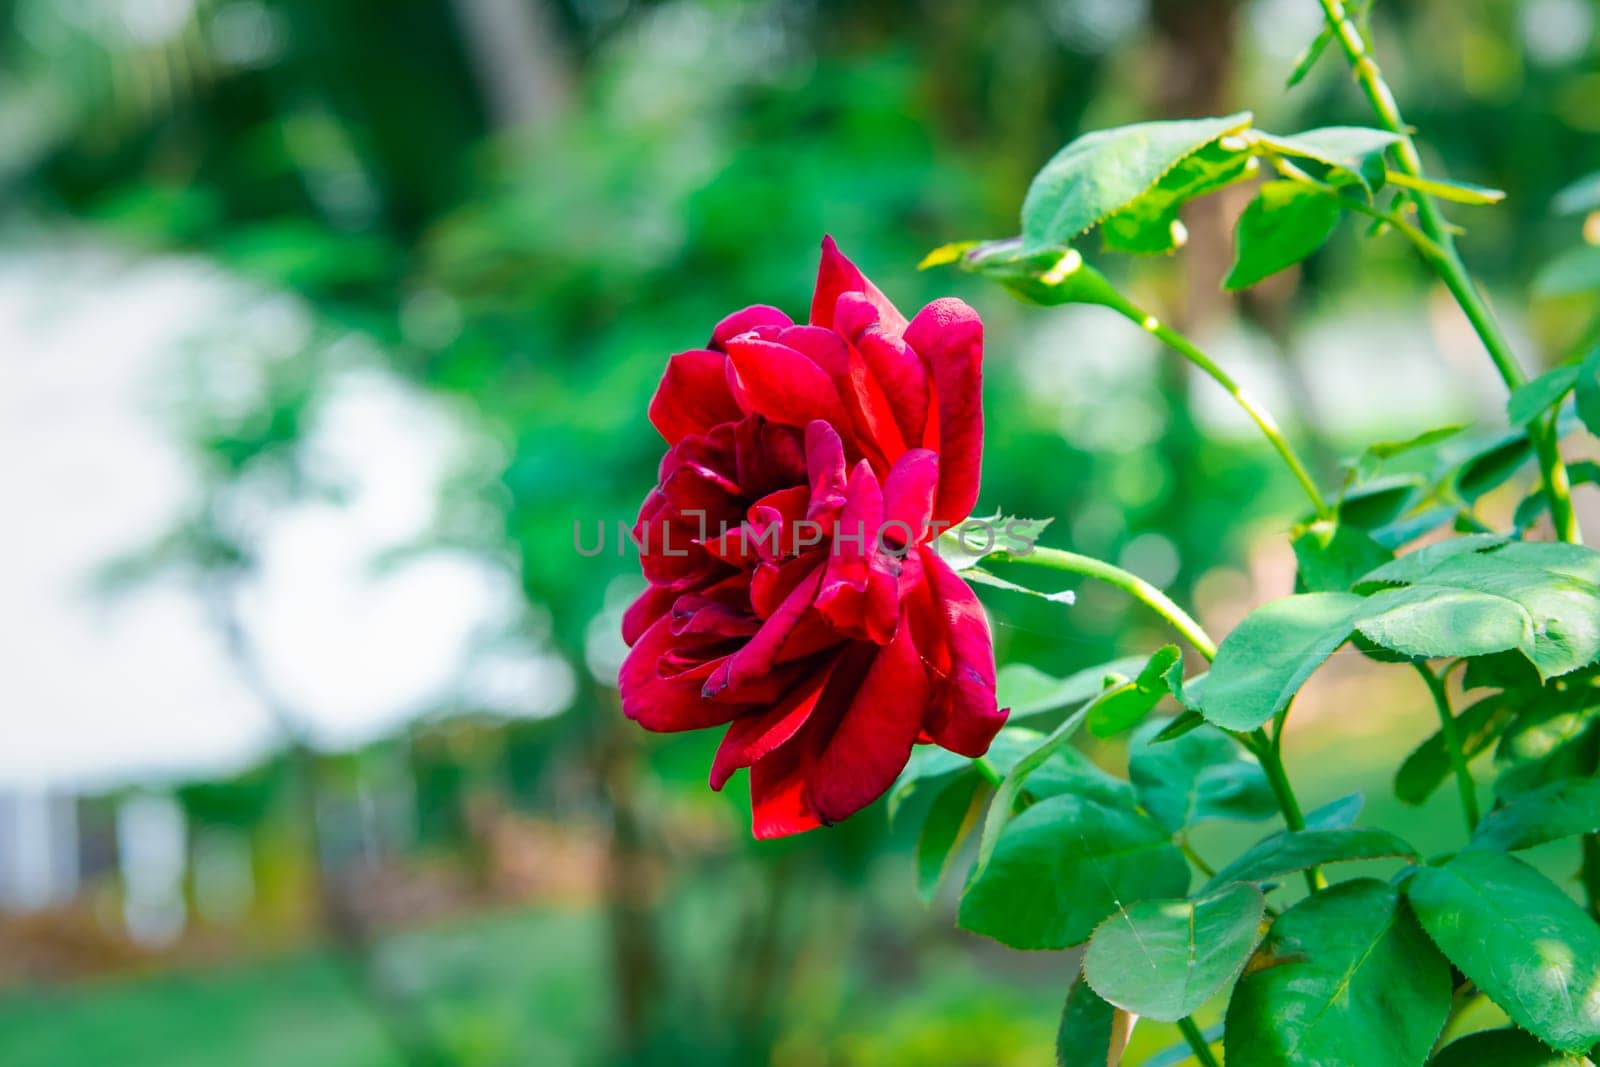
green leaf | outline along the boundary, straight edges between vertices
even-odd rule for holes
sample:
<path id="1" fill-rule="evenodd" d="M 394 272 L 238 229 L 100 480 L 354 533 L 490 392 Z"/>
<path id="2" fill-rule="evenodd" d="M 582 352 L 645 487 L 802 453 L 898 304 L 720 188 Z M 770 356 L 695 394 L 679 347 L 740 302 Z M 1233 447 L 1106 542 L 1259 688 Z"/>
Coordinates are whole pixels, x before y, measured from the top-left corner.
<path id="1" fill-rule="evenodd" d="M 915 856 L 917 892 L 925 904 L 931 903 L 956 851 L 976 823 L 988 790 L 981 778 L 975 774 L 961 776 L 947 784 L 934 801 L 918 838 Z"/>
<path id="2" fill-rule="evenodd" d="M 1536 294 L 1549 297 L 1568 296 L 1600 289 L 1600 246 L 1584 244 L 1566 250 L 1548 262 L 1534 277 L 1531 287 Z"/>
<path id="3" fill-rule="evenodd" d="M 935 549 L 942 560 L 954 570 L 964 571 L 990 555 L 998 553 L 1024 557 L 1031 553 L 1041 535 L 1053 520 L 1049 519 L 1037 520 L 1004 515 L 998 511 L 987 517 L 973 517 L 942 533 L 934 542 Z"/>
<path id="4" fill-rule="evenodd" d="M 1234 263 L 1224 281 L 1224 287 L 1230 291 L 1246 288 L 1281 270 L 1298 263 L 1321 247 L 1332 234 L 1343 213 L 1337 199 L 1306 184 L 1292 181 L 1273 181 L 1264 184 L 1240 217 L 1235 233 L 1236 252 Z"/>
<path id="5" fill-rule="evenodd" d="M 889 790 L 887 802 L 887 815 L 892 824 L 907 801 L 924 791 L 942 787 L 942 781 L 963 771 L 975 773 L 972 759 L 933 745 L 914 747 L 906 766 Z"/>
<path id="6" fill-rule="evenodd" d="M 1297 529 L 1291 542 L 1298 566 L 1299 585 L 1307 592 L 1346 592 L 1360 577 L 1393 558 L 1393 552 L 1379 543 L 1368 533 L 1360 528 L 1328 520 L 1317 520 Z"/>
<path id="7" fill-rule="evenodd" d="M 1365 481 L 1371 478 L 1385 461 L 1415 450 L 1425 449 L 1457 435 L 1465 427 L 1458 425 L 1451 425 L 1423 431 L 1409 438 L 1378 442 L 1367 447 L 1352 466 L 1357 479 Z"/>
<path id="8" fill-rule="evenodd" d="M 1119 211 L 1124 210 L 1153 187 L 1187 157 L 1226 136 L 1248 128 L 1252 116 L 1247 112 L 1225 117 L 1145 123 L 1086 133 L 1067 145 L 1040 170 L 1031 183 L 1022 207 L 1022 232 L 1025 250 L 1034 251 L 1053 245 L 1064 245 Z"/>
<path id="9" fill-rule="evenodd" d="M 1525 1032 L 1510 1028 L 1475 1032 L 1453 1042 L 1440 1051 L 1430 1063 L 1430 1067 L 1595 1067 L 1587 1056 L 1563 1054 L 1552 1050 Z"/>
<path id="10" fill-rule="evenodd" d="M 1402 172 L 1387 171 L 1385 177 L 1390 184 L 1456 203 L 1479 206 L 1495 204 L 1504 199 L 1506 195 L 1503 191 L 1470 183 L 1437 179 L 1418 178 Z"/>
<path id="11" fill-rule="evenodd" d="M 1266 145 L 1278 155 L 1292 157 L 1315 178 L 1334 185 L 1357 184 L 1369 195 L 1383 184 L 1385 176 L 1383 152 L 1401 138 L 1387 131 L 1364 127 L 1334 126 L 1318 128 L 1287 137 L 1279 137 L 1258 132 L 1252 134 L 1255 140 Z M 1303 167 L 1309 161 L 1313 166 Z"/>
<path id="12" fill-rule="evenodd" d="M 997 698 L 999 705 L 1011 709 L 1010 721 L 1080 704 L 1092 698 L 1109 686 L 1120 685 L 1136 675 L 1148 663 L 1144 657 L 1129 656 L 1081 670 L 1061 679 L 1055 678 L 1029 665 L 1013 663 L 1001 668 L 997 676 Z"/>
<path id="13" fill-rule="evenodd" d="M 1583 360 L 1575 388 L 1575 405 L 1578 416 L 1590 433 L 1600 436 L 1600 346 L 1598 346 Z"/>
<path id="14" fill-rule="evenodd" d="M 1135 736 L 1129 751 L 1129 776 L 1142 807 L 1160 824 L 1174 832 L 1202 821 L 1219 818 L 1253 820 L 1271 818 L 1278 810 L 1269 782 L 1258 762 L 1231 738 L 1212 727 L 1203 727 L 1166 742 L 1156 742 L 1168 723 L 1157 721 L 1146 724 Z"/>
<path id="15" fill-rule="evenodd" d="M 987 863 L 978 866 L 962 898 L 958 919 L 960 927 L 1020 949 L 1064 948 L 1087 941 L 1098 924 L 1121 905 L 1144 899 L 1182 895 L 1188 887 L 1189 871 L 1183 855 L 1157 823 L 1136 812 L 1112 807 L 1073 795 L 1061 795 L 1038 802 L 1006 824 Z"/>
<path id="16" fill-rule="evenodd" d="M 1452 773 L 1451 760 L 1442 731 L 1436 731 L 1407 756 L 1396 773 L 1394 787 L 1397 798 L 1409 805 L 1421 805 Z M 1487 751 L 1511 722 L 1514 711 L 1512 704 L 1501 695 L 1497 694 L 1478 701 L 1461 711 L 1455 718 L 1455 731 L 1466 759 L 1470 760 Z"/>
<path id="17" fill-rule="evenodd" d="M 1253 886 L 1233 885 L 1194 900 L 1147 900 L 1122 908 L 1097 928 L 1085 952 L 1084 978 L 1103 999 L 1135 1015 L 1172 1023 L 1192 1013 L 1236 979 L 1260 939 L 1265 900 Z"/>
<path id="18" fill-rule="evenodd" d="M 1343 829 L 1351 827 L 1359 816 L 1364 805 L 1364 796 L 1357 791 L 1335 799 L 1305 814 L 1305 824 L 1307 830 L 1324 830 Z"/>
<path id="19" fill-rule="evenodd" d="M 1202 714 L 1215 725 L 1232 730 L 1253 730 L 1282 710 L 1307 679 L 1350 635 L 1353 620 L 1364 601 L 1349 593 L 1308 593 L 1271 602 L 1250 613 L 1221 643 L 1200 702 Z"/>
<path id="20" fill-rule="evenodd" d="M 1600 555 L 1578 546 L 1554 547 L 1523 542 L 1488 551 L 1472 551 L 1483 542 L 1464 537 L 1465 546 L 1447 550 L 1450 541 L 1407 556 L 1374 571 L 1359 586 L 1398 580 L 1415 584 L 1374 594 L 1355 618 L 1355 629 L 1375 643 L 1412 657 L 1475 656 L 1516 648 L 1528 657 L 1544 679 L 1566 674 L 1600 658 L 1600 583 Z"/>
<path id="21" fill-rule="evenodd" d="M 1421 925 L 1446 956 L 1517 1024 L 1560 1051 L 1583 1052 L 1600 1040 L 1600 927 L 1566 894 L 1527 864 L 1496 851 L 1464 851 L 1441 866 L 1418 869 L 1406 882 L 1406 894 Z"/>
<path id="22" fill-rule="evenodd" d="M 1525 426 L 1561 403 L 1577 382 L 1579 366 L 1575 363 L 1557 367 L 1519 386 L 1511 395 L 1507 404 L 1507 416 L 1513 426 Z"/>
<path id="23" fill-rule="evenodd" d="M 1091 707 L 1087 716 L 1087 726 L 1094 736 L 1103 738 L 1113 736 L 1131 728 L 1143 719 L 1170 690 L 1166 675 L 1181 662 L 1181 654 L 1176 645 L 1164 645 L 1153 654 L 1134 679 L 1117 686 Z"/>
<path id="24" fill-rule="evenodd" d="M 1450 1009 L 1451 991 L 1449 968 L 1402 905 L 1394 888 L 1373 879 L 1347 881 L 1308 897 L 1279 917 L 1235 988 L 1225 1021 L 1225 1051 L 1228 1067 L 1282 1067 L 1287 1064 L 1370 1067 L 1420 1067 L 1425 1061 Z"/>
<path id="25" fill-rule="evenodd" d="M 1255 160 L 1242 146 L 1225 139 L 1210 143 L 1185 158 L 1127 207 L 1111 215 L 1100 224 L 1101 237 L 1107 249 L 1138 254 L 1153 254 L 1170 252 L 1186 243 L 1187 233 L 1179 219 L 1180 209 L 1189 201 L 1207 195 L 1247 177 L 1259 170 Z"/>
<path id="26" fill-rule="evenodd" d="M 1460 460 L 1454 479 L 1454 487 L 1458 495 L 1470 504 L 1502 485 L 1533 460 L 1534 452 L 1531 440 L 1523 429 L 1513 431 L 1476 443 L 1464 460 Z"/>
<path id="27" fill-rule="evenodd" d="M 1207 889 L 1233 882 L 1264 882 L 1314 867 L 1341 862 L 1390 858 L 1417 859 L 1416 851 L 1403 840 L 1385 830 L 1373 828 L 1339 828 L 1280 831 L 1265 838 L 1219 871 L 1205 884 Z"/>
<path id="28" fill-rule="evenodd" d="M 1469 847 L 1505 851 L 1517 851 L 1562 838 L 1600 831 L 1600 779 L 1587 778 L 1556 781 L 1522 795 L 1487 813 L 1473 833 Z"/>
<path id="29" fill-rule="evenodd" d="M 1556 213 L 1565 215 L 1586 214 L 1600 209 L 1600 172 L 1595 172 L 1578 179 L 1558 192 L 1552 203 L 1552 208 Z"/>
<path id="30" fill-rule="evenodd" d="M 1317 35 L 1297 57 L 1294 66 L 1286 80 L 1286 88 L 1293 88 L 1307 76 L 1334 37 L 1332 28 L 1325 24 Z"/>
<path id="31" fill-rule="evenodd" d="M 1056 1042 L 1056 1060 L 1059 1067 L 1119 1067 L 1133 1029 L 1134 1019 L 1101 999 L 1080 975 L 1074 980 L 1063 1007 Z"/>
<path id="32" fill-rule="evenodd" d="M 1392 523 L 1417 502 L 1422 490 L 1421 480 L 1414 476 L 1403 475 L 1379 478 L 1346 491 L 1338 503 L 1339 520 L 1346 525 L 1370 531 L 1376 531 Z M 1394 547 L 1386 542 L 1386 547 Z"/>

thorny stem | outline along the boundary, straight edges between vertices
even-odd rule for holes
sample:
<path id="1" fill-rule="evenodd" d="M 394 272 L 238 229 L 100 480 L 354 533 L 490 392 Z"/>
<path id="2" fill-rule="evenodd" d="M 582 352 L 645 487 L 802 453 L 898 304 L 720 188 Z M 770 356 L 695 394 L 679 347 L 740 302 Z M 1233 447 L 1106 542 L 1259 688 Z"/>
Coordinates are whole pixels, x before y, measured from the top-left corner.
<path id="1" fill-rule="evenodd" d="M 1432 199 L 1420 190 L 1405 191 L 1416 207 L 1419 226 L 1433 247 L 1417 244 L 1427 262 L 1446 285 L 1479 337 L 1508 389 L 1513 390 L 1528 380 L 1505 335 L 1464 266 L 1455 245 L 1453 235 Z M 1319 0 L 1327 21 L 1367 99 L 1384 128 L 1399 136 L 1393 150 L 1399 171 L 1415 179 L 1425 178 L 1420 156 L 1392 92 L 1368 49 L 1360 28 L 1350 19 L 1342 0 Z M 1562 540 L 1581 544 L 1582 537 L 1571 502 L 1569 476 L 1560 456 L 1554 416 L 1545 416 L 1530 427 L 1555 528 Z"/>
<path id="2" fill-rule="evenodd" d="M 1440 720 L 1441 734 L 1455 779 L 1467 828 L 1469 833 L 1476 829 L 1480 815 L 1475 786 L 1464 751 L 1457 723 L 1450 707 L 1448 691 L 1444 675 L 1435 673 L 1424 664 L 1414 664 L 1415 668 L 1427 684 Z"/>

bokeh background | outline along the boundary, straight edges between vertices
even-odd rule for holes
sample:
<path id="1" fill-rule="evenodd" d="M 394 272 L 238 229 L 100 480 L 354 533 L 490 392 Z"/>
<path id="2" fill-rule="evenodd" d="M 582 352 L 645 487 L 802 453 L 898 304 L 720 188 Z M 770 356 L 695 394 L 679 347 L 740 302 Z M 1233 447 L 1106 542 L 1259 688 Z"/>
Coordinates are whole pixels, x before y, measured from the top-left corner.
<path id="1" fill-rule="evenodd" d="M 660 446 L 642 413 L 668 353 L 701 344 L 718 317 L 752 301 L 804 309 L 825 231 L 906 308 L 955 292 L 988 322 L 984 510 L 1054 518 L 1045 542 L 1109 558 L 1168 588 L 1216 632 L 1293 582 L 1283 531 L 1300 502 L 1246 422 L 1126 323 L 1098 309 L 1029 309 L 981 280 L 914 266 L 936 244 L 1013 233 L 1025 182 L 1059 145 L 1088 127 L 1249 107 L 1273 131 L 1368 119 L 1336 58 L 1288 93 L 1282 81 L 1320 23 L 1314 0 L 773 0 L 0 0 L 0 1017 L 0 1065 L 407 1064 L 1005 1065 L 1048 1063 L 1071 956 L 1009 953 L 954 930 L 950 892 L 924 910 L 912 893 L 911 826 L 890 827 L 881 804 L 837 828 L 778 843 L 750 842 L 742 781 L 716 796 L 703 783 L 716 738 L 644 736 L 616 706 L 617 614 L 640 584 L 614 533 L 648 489 Z M 1192 208 L 1183 255 L 1107 267 L 1195 334 L 1287 423 L 1326 481 L 1363 443 L 1450 422 L 1497 422 L 1504 398 L 1463 319 L 1402 246 L 1349 227 L 1307 265 L 1237 299 L 1220 295 L 1232 219 L 1250 194 L 1237 189 Z M 1465 248 L 1532 364 L 1566 357 L 1590 326 L 1584 297 L 1526 299 L 1540 263 L 1580 241 L 1579 222 L 1550 212 L 1554 191 L 1600 165 L 1600 14 L 1590 0 L 1392 0 L 1374 12 L 1379 53 L 1437 172 L 1506 189 L 1501 207 L 1457 210 Z M 1308 804 L 1363 786 L 1373 818 L 1419 818 L 1445 841 L 1448 801 L 1401 817 L 1384 775 L 1432 716 L 1416 680 L 1341 654 L 1301 701 L 1288 748 Z M 1061 672 L 1152 647 L 1160 632 L 1108 591 L 1084 587 L 1071 609 L 986 589 L 1001 658 Z M 574 523 L 611 538 L 599 557 L 574 552 Z"/>

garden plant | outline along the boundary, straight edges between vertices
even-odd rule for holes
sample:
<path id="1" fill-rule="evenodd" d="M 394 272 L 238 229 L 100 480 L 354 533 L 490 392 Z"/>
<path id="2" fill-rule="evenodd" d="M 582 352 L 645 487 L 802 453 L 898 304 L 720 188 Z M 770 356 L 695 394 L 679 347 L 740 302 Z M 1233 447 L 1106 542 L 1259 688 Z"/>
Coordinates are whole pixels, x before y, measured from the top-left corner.
<path id="1" fill-rule="evenodd" d="M 707 347 L 672 356 L 649 416 L 670 446 L 635 530 L 649 587 L 627 614 L 624 712 L 650 730 L 727 728 L 710 773 L 714 789 L 747 767 L 757 837 L 783 836 L 840 821 L 887 794 L 890 817 L 920 813 L 915 885 L 926 900 L 945 882 L 960 881 L 959 926 L 1020 950 L 1082 949 L 1082 972 L 1065 994 L 1057 1051 L 1062 1065 L 1117 1065 L 1139 1019 L 1177 1024 L 1185 1043 L 1150 1063 L 1394 1067 L 1587 1063 L 1600 1031 L 1600 554 L 1583 546 L 1572 488 L 1600 480 L 1593 461 L 1564 462 L 1561 445 L 1600 432 L 1600 346 L 1584 349 L 1534 379 L 1457 253 L 1451 213 L 1492 209 L 1499 192 L 1430 174 L 1372 52 L 1362 5 L 1321 0 L 1325 23 L 1289 78 L 1292 86 L 1317 62 L 1343 58 L 1373 111 L 1373 123 L 1274 135 L 1243 114 L 1107 128 L 1072 140 L 1036 175 L 1021 206 L 1021 235 L 941 247 L 923 263 L 988 276 L 1036 305 L 1097 304 L 1130 320 L 1216 382 L 1246 413 L 1306 495 L 1306 514 L 1290 531 L 1297 587 L 1215 638 L 1162 591 L 1119 567 L 1047 545 L 1046 522 L 975 516 L 982 445 L 982 323 L 965 303 L 940 299 L 908 319 L 828 240 L 813 301 L 803 322 L 771 306 L 748 307 L 717 324 Z M 1348 216 L 1378 240 L 1407 241 L 1453 296 L 1506 387 L 1508 429 L 1480 434 L 1450 426 L 1367 447 L 1335 484 L 1319 484 L 1268 412 L 1195 343 L 1128 297 L 1083 254 L 1184 254 L 1184 204 L 1241 182 L 1255 189 L 1237 224 L 1228 290 L 1245 289 L 1311 256 Z M 1304 811 L 1281 755 L 1297 692 L 1330 656 L 1345 647 L 1421 679 L 1437 708 L 1438 731 L 1400 761 L 1392 781 L 1399 800 L 1416 805 L 1447 785 L 1459 795 L 1460 834 L 1448 853 L 1426 856 L 1408 841 L 1408 826 L 1365 824 L 1359 794 Z M 1015 663 L 998 670 L 976 584 L 1055 599 L 1070 627 L 1069 577 L 1109 583 L 1169 623 L 1175 643 L 1061 679 Z M 1235 856 L 1201 855 L 1189 831 L 1208 819 L 1256 822 L 1264 832 Z M 1577 881 L 1559 885 L 1517 854 L 1568 837 L 1582 842 Z M 1126 775 L 1108 772 L 1073 744 L 1081 736 L 1126 739 Z M 1553 292 L 1595 268 L 1600 249 L 1581 245 L 1540 279 Z M 1555 207 L 1568 216 L 1600 216 L 1600 179 L 1576 182 Z M 1527 480 L 1508 529 L 1484 517 L 1481 500 Z M 1478 1031 L 1454 1024 L 1486 998 L 1511 1025 Z M 1480 804 L 1478 775 L 1492 782 L 1492 802 Z"/>

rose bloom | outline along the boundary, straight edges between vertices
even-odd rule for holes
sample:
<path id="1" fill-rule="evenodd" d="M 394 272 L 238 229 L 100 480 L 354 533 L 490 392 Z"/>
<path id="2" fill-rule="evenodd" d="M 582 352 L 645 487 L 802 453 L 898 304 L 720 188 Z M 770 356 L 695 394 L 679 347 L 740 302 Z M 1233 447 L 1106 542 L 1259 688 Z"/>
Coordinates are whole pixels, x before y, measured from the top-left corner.
<path id="1" fill-rule="evenodd" d="M 997 707 L 991 638 L 983 610 L 970 588 L 932 549 L 933 534 L 968 517 L 978 493 L 982 442 L 981 373 L 982 325 L 975 311 L 957 299 L 936 300 L 908 321 L 826 237 L 808 324 L 798 325 L 776 307 L 755 305 L 729 315 L 714 329 L 708 347 L 672 355 L 648 412 L 669 447 L 633 530 L 649 587 L 624 615 L 623 636 L 632 648 L 619 673 L 623 711 L 650 731 L 727 727 L 709 777 L 717 790 L 740 768 L 749 767 L 754 835 L 763 838 L 792 834 L 844 819 L 883 795 L 906 765 L 915 743 L 932 743 L 970 757 L 983 755 L 1007 715 Z"/>

